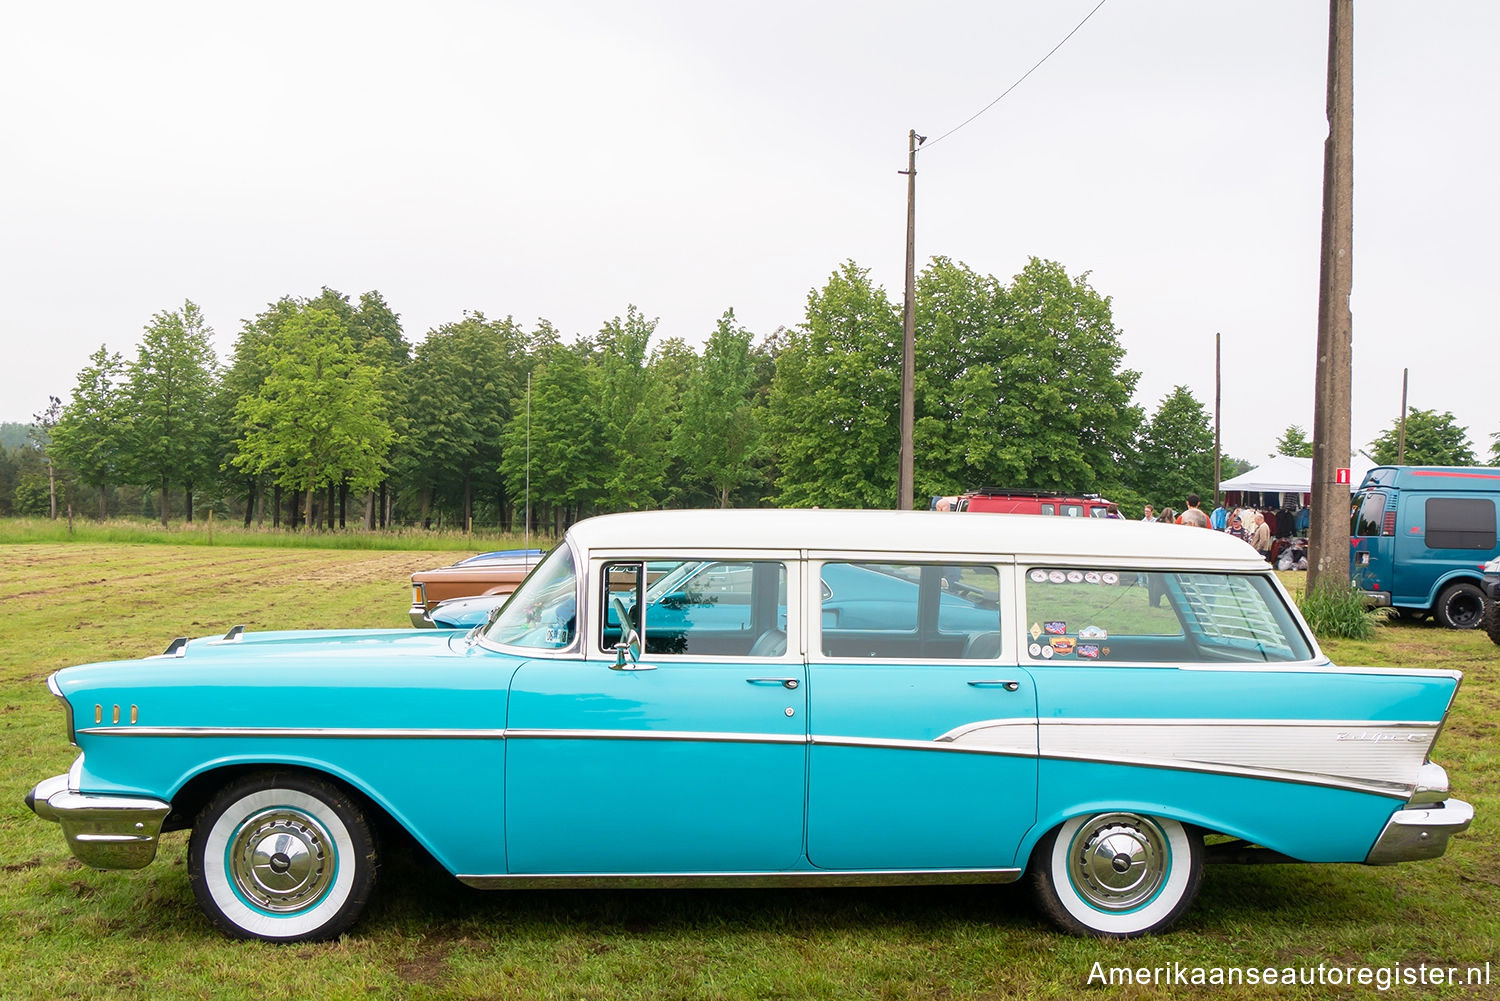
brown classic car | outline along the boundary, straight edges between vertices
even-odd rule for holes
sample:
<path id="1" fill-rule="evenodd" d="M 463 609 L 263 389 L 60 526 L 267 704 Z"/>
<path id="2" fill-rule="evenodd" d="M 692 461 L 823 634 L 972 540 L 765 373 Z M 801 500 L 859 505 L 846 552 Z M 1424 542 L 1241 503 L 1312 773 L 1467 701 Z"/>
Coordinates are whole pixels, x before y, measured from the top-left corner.
<path id="1" fill-rule="evenodd" d="M 408 614 L 414 627 L 426 627 L 450 624 L 434 622 L 433 613 L 439 604 L 455 599 L 474 597 L 502 598 L 512 593 L 543 554 L 543 550 L 521 549 L 490 552 L 466 558 L 452 565 L 414 573 L 411 577 L 413 602 Z"/>

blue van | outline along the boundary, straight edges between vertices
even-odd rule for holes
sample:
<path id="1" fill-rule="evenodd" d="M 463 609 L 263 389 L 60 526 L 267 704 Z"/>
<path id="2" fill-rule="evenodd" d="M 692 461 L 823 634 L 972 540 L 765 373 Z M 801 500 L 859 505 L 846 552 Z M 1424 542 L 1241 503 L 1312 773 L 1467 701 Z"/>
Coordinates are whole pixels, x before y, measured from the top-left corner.
<path id="1" fill-rule="evenodd" d="M 1500 467 L 1445 467 L 1381 466 L 1369 471 L 1351 502 L 1351 564 L 1353 579 L 1371 605 L 1394 608 L 1404 618 L 1419 619 L 1429 614 L 1448 628 L 1466 629 L 1480 626 L 1486 599 L 1481 586 L 1485 564 L 1500 554 L 1497 538 L 1497 504 L 1500 500 Z"/>

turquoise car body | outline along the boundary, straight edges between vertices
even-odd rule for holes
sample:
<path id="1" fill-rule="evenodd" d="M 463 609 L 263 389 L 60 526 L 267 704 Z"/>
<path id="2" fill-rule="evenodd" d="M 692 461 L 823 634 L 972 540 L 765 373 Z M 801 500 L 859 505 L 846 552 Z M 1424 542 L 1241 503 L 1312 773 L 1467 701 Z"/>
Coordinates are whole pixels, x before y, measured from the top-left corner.
<path id="1" fill-rule="evenodd" d="M 1261 561 L 1237 539 L 1180 528 L 1082 520 L 851 512 L 680 512 L 598 518 L 577 525 L 563 546 L 577 577 L 560 603 L 533 602 L 539 569 L 489 628 L 242 633 L 175 644 L 164 656 L 63 669 L 48 682 L 69 711 L 69 733 L 81 752 L 72 772 L 40 784 L 28 799 L 38 814 L 62 822 L 74 854 L 96 867 L 132 868 L 152 861 L 159 830 L 190 826 L 212 791 L 234 776 L 265 768 L 313 772 L 353 791 L 410 834 L 453 876 L 473 886 L 1012 881 L 1036 863 L 1037 844 L 1071 818 L 1097 813 L 1142 815 L 1237 839 L 1237 851 L 1279 861 L 1380 863 L 1435 856 L 1472 815 L 1427 756 L 1461 682 L 1457 671 L 1336 668 L 1323 656 Z M 1030 620 L 1028 583 L 1074 565 L 1105 569 L 1123 600 L 1135 575 L 1161 574 L 1166 604 L 1188 609 L 1194 572 L 1255 580 L 1285 632 L 1279 640 L 1201 632 L 1219 628 L 1200 615 L 1178 633 L 1096 640 L 1106 629 Z M 744 605 L 639 589 L 633 609 L 610 575 L 659 559 L 775 561 L 782 590 Z M 652 636 L 713 626 L 713 653 L 651 653 Z M 779 652 L 751 655 L 757 624 L 788 638 Z M 991 593 L 960 585 L 947 563 L 972 565 Z M 873 551 L 894 523 L 902 550 Z M 973 523 L 995 536 L 975 554 Z"/>

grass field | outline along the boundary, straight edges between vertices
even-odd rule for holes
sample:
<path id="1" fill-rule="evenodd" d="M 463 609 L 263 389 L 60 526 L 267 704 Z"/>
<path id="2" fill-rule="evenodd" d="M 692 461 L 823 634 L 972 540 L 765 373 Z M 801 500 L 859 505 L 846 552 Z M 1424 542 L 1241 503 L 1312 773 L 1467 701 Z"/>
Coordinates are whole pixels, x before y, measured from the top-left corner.
<path id="1" fill-rule="evenodd" d="M 259 628 L 405 625 L 408 573 L 453 559 L 431 552 L 76 541 L 0 544 L 0 999 L 296 999 L 705 998 L 942 999 L 1090 996 L 1128 998 L 1500 997 L 1500 870 L 1494 863 L 1500 818 L 1500 649 L 1480 633 L 1456 634 L 1427 625 L 1382 625 L 1371 642 L 1326 644 L 1337 663 L 1462 668 L 1467 677 L 1435 756 L 1478 812 L 1474 826 L 1439 860 L 1381 869 L 1350 865 L 1210 867 L 1196 905 L 1171 935 L 1128 942 L 1085 941 L 1056 934 L 1033 913 L 1021 888 L 483 893 L 464 889 L 413 859 L 390 859 L 374 902 L 352 934 L 334 943 L 280 947 L 227 941 L 199 914 L 184 873 L 186 833 L 167 834 L 156 863 L 138 872 L 95 872 L 72 861 L 57 827 L 33 817 L 20 798 L 39 779 L 65 771 L 72 758 L 59 709 L 43 687 L 47 673 L 72 663 L 159 653 L 173 636 L 221 633 L 234 623 Z M 1491 963 L 1491 984 L 1435 988 L 1304 986 L 1109 986 L 1090 981 L 1096 967 L 1302 967 L 1482 966 Z"/>

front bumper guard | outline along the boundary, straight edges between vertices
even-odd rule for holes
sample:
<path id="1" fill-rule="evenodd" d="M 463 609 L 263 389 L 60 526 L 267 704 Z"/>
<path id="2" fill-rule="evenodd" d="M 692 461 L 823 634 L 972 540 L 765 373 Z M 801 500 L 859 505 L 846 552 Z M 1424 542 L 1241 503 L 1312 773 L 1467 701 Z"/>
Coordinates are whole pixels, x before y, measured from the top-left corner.
<path id="1" fill-rule="evenodd" d="M 1399 810 L 1390 819 L 1365 860 L 1366 864 L 1381 865 L 1441 857 L 1445 852 L 1450 837 L 1467 829 L 1472 821 L 1475 811 L 1469 803 L 1456 799 L 1448 799 L 1438 803 Z"/>
<path id="2" fill-rule="evenodd" d="M 60 823 L 70 850 L 79 861 L 96 869 L 139 869 L 154 860 L 162 826 L 171 809 L 170 804 L 153 798 L 144 797 L 83 794 L 70 790 L 67 774 L 43 780 L 25 796 L 26 805 L 41 818 Z"/>

